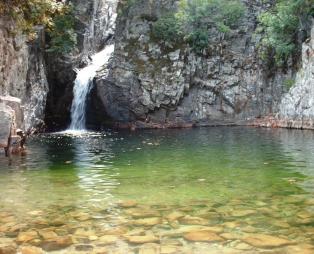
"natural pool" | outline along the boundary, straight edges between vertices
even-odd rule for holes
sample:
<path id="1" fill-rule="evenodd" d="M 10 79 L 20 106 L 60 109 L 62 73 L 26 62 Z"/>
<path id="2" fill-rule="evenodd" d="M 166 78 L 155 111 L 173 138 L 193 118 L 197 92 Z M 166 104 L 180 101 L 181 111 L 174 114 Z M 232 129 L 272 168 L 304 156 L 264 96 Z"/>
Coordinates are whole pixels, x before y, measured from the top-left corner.
<path id="1" fill-rule="evenodd" d="M 197 254 L 228 253 L 314 253 L 314 132 L 281 129 L 223 128 L 219 127 L 181 130 L 150 130 L 130 132 L 114 132 L 71 134 L 48 134 L 30 138 L 27 157 L 15 158 L 10 162 L 1 155 L 0 159 L 0 248 L 6 246 L 37 246 L 53 253 L 138 253 L 142 254 L 163 253 L 193 253 Z"/>

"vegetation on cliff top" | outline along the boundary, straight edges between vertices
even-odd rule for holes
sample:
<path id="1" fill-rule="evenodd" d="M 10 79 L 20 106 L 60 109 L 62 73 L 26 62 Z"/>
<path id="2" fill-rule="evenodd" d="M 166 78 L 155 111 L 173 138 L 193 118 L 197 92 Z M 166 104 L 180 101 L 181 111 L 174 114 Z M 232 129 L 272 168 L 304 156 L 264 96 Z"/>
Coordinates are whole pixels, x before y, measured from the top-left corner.
<path id="1" fill-rule="evenodd" d="M 76 35 L 73 28 L 74 26 L 74 19 L 72 13 L 72 9 L 71 5 L 67 4 L 63 1 L 53 0 L 2 0 L 0 3 L 0 15 L 5 15 L 14 19 L 17 24 L 17 28 L 21 30 L 28 35 L 29 39 L 32 40 L 35 36 L 35 32 L 34 27 L 37 25 L 43 25 L 48 36 L 49 46 L 48 51 L 58 53 L 69 53 L 76 44 Z"/>
<path id="2" fill-rule="evenodd" d="M 220 33 L 225 34 L 237 26 L 239 21 L 245 12 L 245 7 L 240 0 L 180 0 L 178 10 L 174 13 L 170 13 L 160 18 L 153 26 L 153 34 L 156 38 L 169 43 L 174 43 L 180 40 L 187 42 L 197 53 L 207 48 L 209 44 L 210 32 L 212 28 L 217 29 Z"/>
<path id="3" fill-rule="evenodd" d="M 279 0 L 273 8 L 263 13 L 259 16 L 260 26 L 257 31 L 264 33 L 261 43 L 260 52 L 263 59 L 274 58 L 277 65 L 281 65 L 285 63 L 291 55 L 297 52 L 298 44 L 298 37 L 302 36 L 302 31 L 305 27 L 311 16 L 313 16 L 314 10 L 314 0 Z"/>

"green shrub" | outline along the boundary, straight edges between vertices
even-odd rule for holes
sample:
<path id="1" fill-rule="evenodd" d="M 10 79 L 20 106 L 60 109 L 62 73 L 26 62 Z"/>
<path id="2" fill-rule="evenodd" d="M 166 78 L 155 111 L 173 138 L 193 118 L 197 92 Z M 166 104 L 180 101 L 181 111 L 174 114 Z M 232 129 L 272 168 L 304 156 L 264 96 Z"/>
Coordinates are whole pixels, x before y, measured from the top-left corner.
<path id="1" fill-rule="evenodd" d="M 180 29 L 180 27 L 178 21 L 173 13 L 172 14 L 168 14 L 162 17 L 155 22 L 153 28 L 153 34 L 155 37 L 164 41 L 175 42 L 181 40 Z"/>
<path id="2" fill-rule="evenodd" d="M 298 32 L 302 25 L 302 21 L 309 19 L 313 12 L 314 0 L 279 0 L 272 9 L 263 13 L 259 16 L 260 26 L 257 32 L 263 32 L 264 34 L 261 44 L 261 48 L 260 52 L 262 59 L 264 59 L 274 54 L 275 61 L 277 65 L 282 65 L 290 56 L 296 52 L 297 46 L 297 40 Z"/>
<path id="3" fill-rule="evenodd" d="M 76 45 L 76 35 L 73 28 L 74 27 L 74 23 L 71 10 L 73 10 L 71 6 L 62 2 L 51 0 L 1 0 L 0 5 L 0 15 L 5 15 L 14 19 L 17 24 L 17 28 L 27 34 L 30 40 L 34 39 L 35 35 L 34 25 L 43 25 L 50 39 L 48 52 L 67 53 Z"/>
<path id="4" fill-rule="evenodd" d="M 209 31 L 211 28 L 215 28 L 220 32 L 225 34 L 237 26 L 239 21 L 245 12 L 245 6 L 238 0 L 180 0 L 177 12 L 173 14 L 168 14 L 160 18 L 153 26 L 153 34 L 162 41 L 166 41 L 171 43 L 175 42 L 179 38 L 183 38 L 183 40 L 190 44 L 195 51 L 201 51 L 208 47 L 209 37 L 210 36 Z"/>
<path id="5" fill-rule="evenodd" d="M 77 42 L 77 36 L 73 28 L 74 26 L 74 19 L 71 11 L 68 12 L 54 17 L 53 20 L 53 24 L 52 28 L 48 31 L 48 34 L 50 38 L 49 48 L 46 50 L 49 52 L 53 52 L 62 54 L 64 53 L 68 53 L 76 46 Z"/>

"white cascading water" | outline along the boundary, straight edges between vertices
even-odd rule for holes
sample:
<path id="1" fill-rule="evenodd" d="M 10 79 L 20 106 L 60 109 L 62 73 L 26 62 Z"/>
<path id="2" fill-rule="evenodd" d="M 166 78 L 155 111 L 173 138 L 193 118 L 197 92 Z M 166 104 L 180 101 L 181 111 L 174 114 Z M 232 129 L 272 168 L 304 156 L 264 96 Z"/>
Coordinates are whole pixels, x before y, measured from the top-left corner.
<path id="1" fill-rule="evenodd" d="M 114 50 L 114 44 L 105 46 L 103 50 L 93 56 L 91 62 L 88 66 L 77 71 L 77 76 L 75 81 L 73 90 L 74 96 L 71 109 L 71 123 L 69 129 L 72 130 L 85 130 L 86 118 L 86 99 L 92 87 L 93 80 L 96 75 L 97 71 L 102 67 L 107 65 L 112 54 Z"/>
<path id="2" fill-rule="evenodd" d="M 114 44 L 111 44 L 104 47 L 104 49 L 91 57 L 91 62 L 87 67 L 77 70 L 77 76 L 74 85 L 73 92 L 74 96 L 71 109 L 71 123 L 68 130 L 73 131 L 81 131 L 86 129 L 86 99 L 92 87 L 94 77 L 96 76 L 98 70 L 102 68 L 102 69 L 107 67 L 109 60 L 114 51 Z M 118 0 L 94 0 L 93 5 L 93 14 L 89 28 L 85 35 L 84 44 L 84 51 L 86 55 L 94 49 L 94 38 L 96 35 L 96 30 L 102 31 L 103 35 L 102 36 L 103 39 L 109 38 L 114 34 L 115 28 L 115 23 L 117 15 L 116 11 Z M 100 16 L 97 15 L 99 11 Z"/>

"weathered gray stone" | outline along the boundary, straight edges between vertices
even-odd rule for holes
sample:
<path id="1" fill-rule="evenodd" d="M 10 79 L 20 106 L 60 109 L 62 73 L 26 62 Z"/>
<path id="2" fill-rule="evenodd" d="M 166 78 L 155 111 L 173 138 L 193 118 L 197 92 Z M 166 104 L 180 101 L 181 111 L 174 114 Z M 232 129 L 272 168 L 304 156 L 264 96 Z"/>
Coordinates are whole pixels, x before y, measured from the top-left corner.
<path id="1" fill-rule="evenodd" d="M 15 113 L 15 118 L 16 128 L 24 129 L 24 114 L 23 110 L 21 106 L 21 99 L 15 97 L 9 96 L 0 96 L 0 104 L 1 102 L 8 106 L 12 108 L 12 109 Z"/>
<path id="2" fill-rule="evenodd" d="M 0 95 L 9 98 L 8 104 L 15 110 L 15 106 L 16 101 L 12 101 L 9 96 L 13 96 L 21 99 L 21 103 L 24 107 L 25 121 L 25 126 L 27 130 L 42 124 L 43 119 L 48 89 L 48 84 L 46 78 L 44 63 L 44 34 L 43 27 L 35 27 L 36 35 L 34 40 L 30 42 L 27 42 L 27 37 L 19 32 L 14 23 L 11 19 L 4 17 L 0 17 L 0 88 Z M 23 127 L 22 112 L 17 112 L 16 120 L 19 128 Z M 18 33 L 14 36 L 11 31 L 15 31 Z"/>
<path id="3" fill-rule="evenodd" d="M 314 70 L 314 24 L 313 24 L 311 33 L 311 37 L 308 41 L 303 44 L 302 53 L 302 66 L 296 76 L 294 83 L 295 83 L 288 93 L 285 95 L 280 104 L 278 117 L 281 121 L 281 125 L 284 127 L 303 128 L 314 128 Z"/>
<path id="4" fill-rule="evenodd" d="M 124 10 L 122 5 L 118 11 L 117 27 L 115 37 L 115 53 L 110 65 L 109 73 L 99 73 L 96 81 L 97 85 L 97 93 L 103 105 L 104 110 L 103 117 L 109 117 L 120 126 L 155 127 L 185 127 L 197 125 L 238 124 L 262 116 L 277 112 L 281 97 L 285 89 L 282 81 L 293 76 L 291 71 L 284 73 L 278 70 L 271 77 L 257 57 L 257 38 L 253 36 L 256 27 L 258 14 L 270 6 L 260 1 L 243 1 L 248 8 L 240 26 L 221 42 L 219 32 L 212 28 L 208 50 L 202 54 L 195 54 L 188 45 L 181 45 L 177 47 L 166 46 L 156 42 L 151 36 L 151 28 L 153 24 L 160 16 L 175 9 L 178 2 L 174 0 L 162 1 L 147 1 L 141 0 Z"/>
<path id="5" fill-rule="evenodd" d="M 9 138 L 11 134 L 11 130 L 14 123 L 14 112 L 10 107 L 6 106 L 2 103 L 0 103 L 0 148 L 4 148 L 8 146 Z"/>

